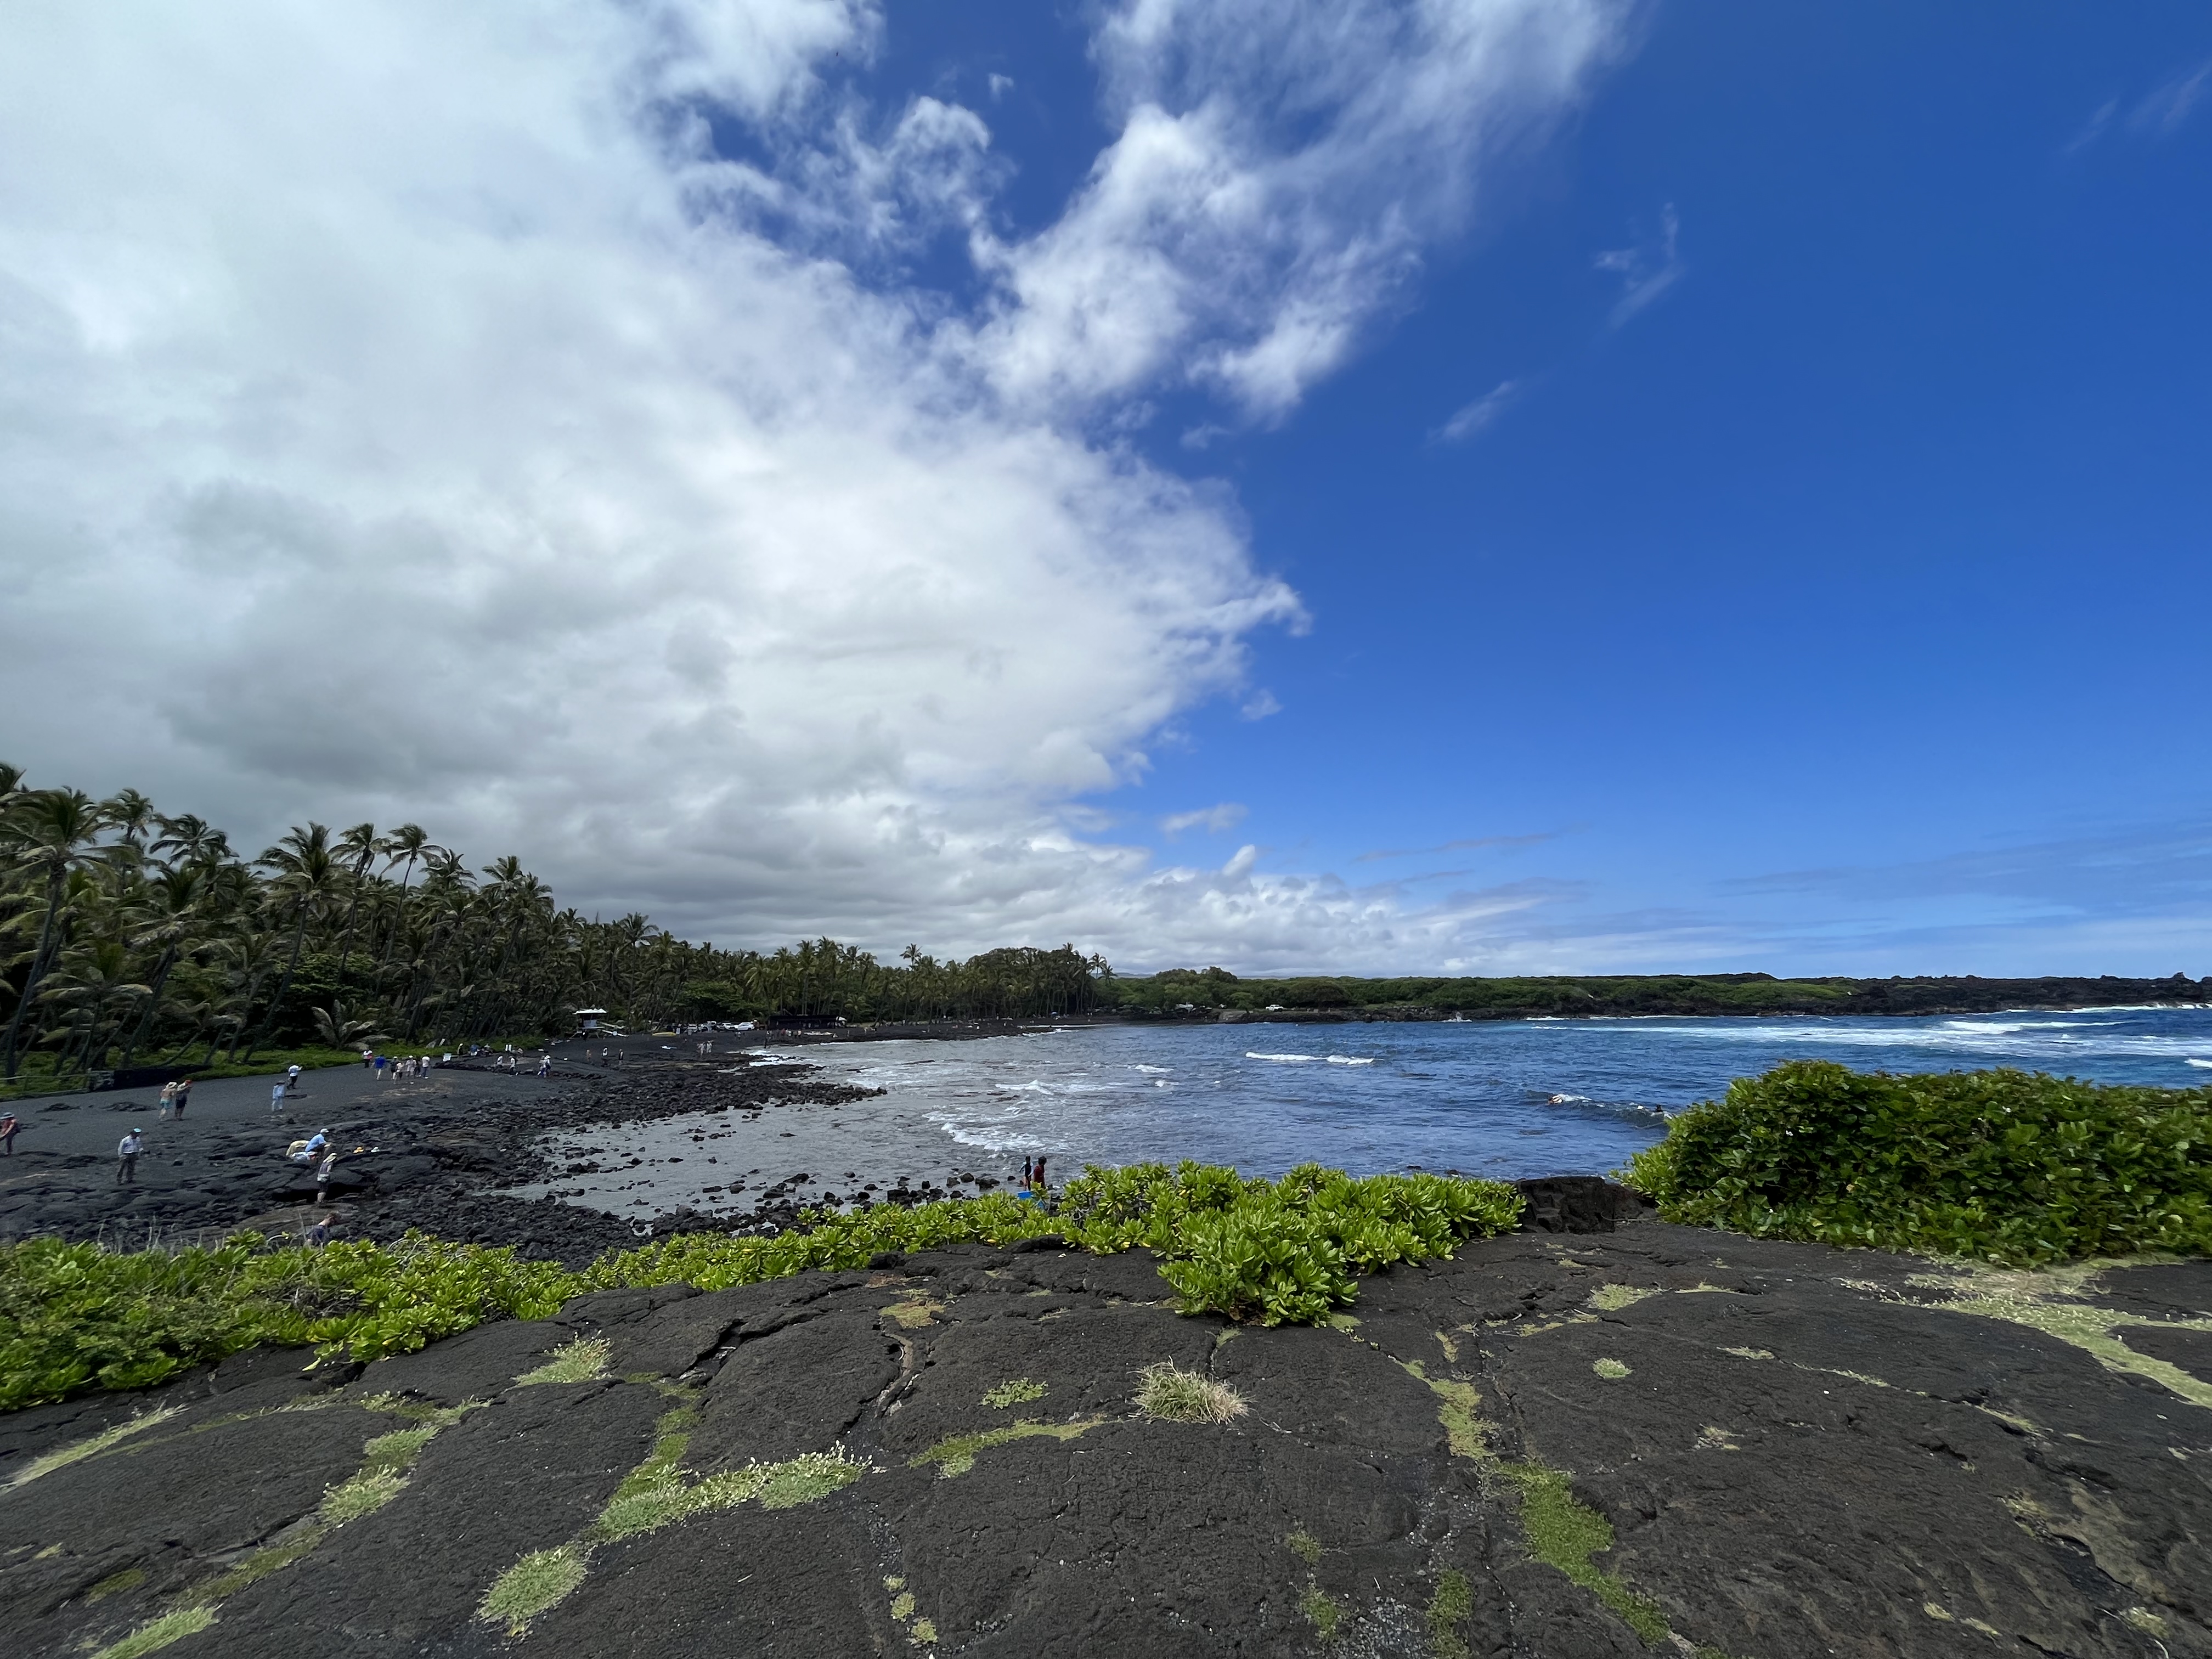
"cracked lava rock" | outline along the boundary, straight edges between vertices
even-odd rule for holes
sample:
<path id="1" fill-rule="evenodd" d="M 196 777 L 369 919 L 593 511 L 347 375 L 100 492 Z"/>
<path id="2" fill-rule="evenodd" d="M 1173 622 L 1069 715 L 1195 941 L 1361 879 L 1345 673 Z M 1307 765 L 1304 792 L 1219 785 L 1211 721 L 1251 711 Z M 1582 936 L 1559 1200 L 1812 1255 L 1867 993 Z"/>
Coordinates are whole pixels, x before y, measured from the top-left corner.
<path id="1" fill-rule="evenodd" d="M 1595 1234 L 1524 1232 L 1468 1245 L 1455 1260 L 1372 1276 L 1336 1328 L 1260 1329 L 1176 1314 L 1149 1256 L 970 1247 L 706 1294 L 679 1287 L 586 1295 L 549 1322 L 496 1323 L 366 1368 L 257 1351 L 143 1396 L 99 1396 L 0 1418 L 0 1652 L 254 1659 L 412 1656 L 2212 1656 L 2212 1262 L 2014 1274 L 1644 1223 Z M 1163 1366 L 1215 1410 L 1188 1421 L 1146 1413 L 1136 1397 Z"/>

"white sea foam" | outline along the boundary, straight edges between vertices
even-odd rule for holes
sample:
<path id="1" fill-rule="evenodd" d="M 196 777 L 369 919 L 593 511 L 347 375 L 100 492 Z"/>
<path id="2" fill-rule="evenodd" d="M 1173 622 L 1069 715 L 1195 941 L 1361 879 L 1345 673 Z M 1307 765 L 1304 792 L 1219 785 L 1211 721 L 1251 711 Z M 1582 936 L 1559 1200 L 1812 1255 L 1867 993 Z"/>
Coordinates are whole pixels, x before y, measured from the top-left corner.
<path id="1" fill-rule="evenodd" d="M 1131 1065 L 1130 1069 L 1141 1073 L 1158 1075 L 1165 1075 L 1170 1073 L 1172 1068 L 1140 1064 Z"/>
<path id="2" fill-rule="evenodd" d="M 2185 1061 L 2190 1066 L 2205 1069 L 2212 1069 L 2212 1060 L 2191 1057 Z"/>
<path id="3" fill-rule="evenodd" d="M 1358 1058 L 1331 1054 L 1326 1057 L 1328 1063 L 1334 1065 L 1352 1066 L 1369 1066 L 1376 1063 L 1373 1058 Z"/>
<path id="4" fill-rule="evenodd" d="M 1275 1054 L 1246 1051 L 1245 1058 L 1261 1060 L 1282 1063 L 1310 1063 L 1320 1060 L 1322 1057 L 1306 1054 Z"/>
<path id="5" fill-rule="evenodd" d="M 2085 1029 L 2118 1025 L 2118 1021 L 2032 1020 L 2004 1021 L 1971 1019 L 1958 1019 L 1943 1021 L 1942 1029 L 1967 1034 L 2002 1036 L 2024 1031 Z"/>

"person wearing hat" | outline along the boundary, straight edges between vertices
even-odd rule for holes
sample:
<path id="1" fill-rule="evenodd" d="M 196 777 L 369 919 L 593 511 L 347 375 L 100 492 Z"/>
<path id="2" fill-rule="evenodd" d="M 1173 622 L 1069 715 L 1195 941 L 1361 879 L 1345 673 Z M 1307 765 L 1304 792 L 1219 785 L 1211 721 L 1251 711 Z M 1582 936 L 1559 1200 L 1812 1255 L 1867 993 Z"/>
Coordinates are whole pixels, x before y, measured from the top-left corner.
<path id="1" fill-rule="evenodd" d="M 117 1177 L 117 1184 L 136 1184 L 136 1164 L 143 1145 L 143 1136 L 139 1129 L 133 1126 L 122 1139 L 118 1147 L 118 1164 Z"/>

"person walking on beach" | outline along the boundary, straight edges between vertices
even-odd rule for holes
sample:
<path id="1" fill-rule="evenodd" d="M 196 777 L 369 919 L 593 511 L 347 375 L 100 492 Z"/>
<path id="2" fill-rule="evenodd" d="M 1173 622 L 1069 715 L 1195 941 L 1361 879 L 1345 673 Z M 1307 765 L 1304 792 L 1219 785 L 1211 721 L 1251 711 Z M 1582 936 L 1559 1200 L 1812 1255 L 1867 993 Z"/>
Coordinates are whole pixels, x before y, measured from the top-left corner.
<path id="1" fill-rule="evenodd" d="M 374 1063 L 374 1051 L 370 1048 L 365 1047 L 362 1053 L 362 1058 L 364 1069 L 372 1069 Z"/>
<path id="2" fill-rule="evenodd" d="M 1049 1192 L 1046 1175 L 1046 1158 L 1040 1154 L 1035 1158 L 1031 1183 L 1033 1190 L 1042 1194 Z"/>
<path id="3" fill-rule="evenodd" d="M 299 1079 L 304 1068 L 295 1063 L 289 1067 L 286 1075 L 286 1086 L 288 1093 L 296 1091 Z"/>
<path id="4" fill-rule="evenodd" d="M 12 1111 L 0 1116 L 0 1155 L 13 1157 L 13 1143 L 21 1126 L 16 1116 Z"/>
<path id="5" fill-rule="evenodd" d="M 537 1074 L 540 1079 L 549 1078 L 552 1062 L 550 1052 L 541 1054 Z"/>
<path id="6" fill-rule="evenodd" d="M 180 1121 L 185 1115 L 193 1080 L 187 1077 L 178 1081 L 173 1103 L 173 1111 L 175 1118 Z"/>
<path id="7" fill-rule="evenodd" d="M 287 1088 L 286 1083 L 281 1079 L 272 1085 L 270 1101 L 272 1115 L 280 1115 L 283 1109 Z"/>
<path id="8" fill-rule="evenodd" d="M 117 1184 L 136 1184 L 136 1164 L 143 1145 L 143 1133 L 135 1127 L 127 1132 L 119 1143 L 118 1149 L 118 1164 L 117 1176 Z"/>
<path id="9" fill-rule="evenodd" d="M 164 1084 L 159 1093 L 157 1107 L 157 1120 L 166 1121 L 171 1117 L 174 1103 L 175 1083 L 172 1081 Z"/>

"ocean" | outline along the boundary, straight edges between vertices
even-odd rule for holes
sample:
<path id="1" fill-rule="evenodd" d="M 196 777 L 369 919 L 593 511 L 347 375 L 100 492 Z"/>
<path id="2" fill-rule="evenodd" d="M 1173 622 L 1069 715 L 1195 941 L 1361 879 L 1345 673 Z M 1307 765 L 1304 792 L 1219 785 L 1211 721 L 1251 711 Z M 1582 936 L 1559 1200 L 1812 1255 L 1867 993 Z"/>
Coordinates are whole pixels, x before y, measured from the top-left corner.
<path id="1" fill-rule="evenodd" d="M 1270 1176 L 1310 1160 L 1363 1174 L 1415 1169 L 1498 1177 L 1610 1171 L 1664 1133 L 1667 1114 L 1723 1092 L 1729 1081 L 1790 1059 L 1832 1059 L 1860 1069 L 1925 1072 L 2008 1066 L 2104 1081 L 2185 1088 L 2212 1084 L 2212 1007 L 2119 1007 L 1940 1018 L 1549 1019 L 1462 1023 L 1140 1026 L 1056 1030 L 1019 1037 L 809 1046 L 788 1053 L 833 1079 L 884 1091 L 882 1097 L 836 1107 L 779 1108 L 750 1124 L 672 1119 L 617 1131 L 623 1151 L 645 1163 L 551 1186 L 570 1201 L 639 1217 L 687 1203 L 706 1211 L 748 1206 L 763 1185 L 804 1173 L 801 1191 L 851 1200 L 869 1183 L 887 1188 L 901 1176 L 1014 1176 L 1024 1155 L 1046 1154 L 1056 1184 L 1085 1164 L 1193 1158 Z M 556 1138 L 562 1158 L 605 1154 L 609 1135 Z"/>

